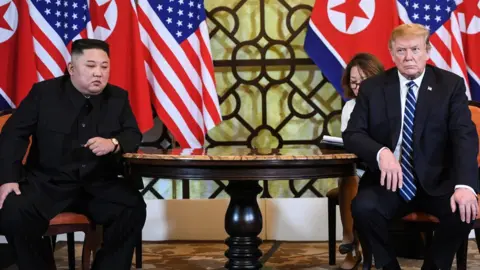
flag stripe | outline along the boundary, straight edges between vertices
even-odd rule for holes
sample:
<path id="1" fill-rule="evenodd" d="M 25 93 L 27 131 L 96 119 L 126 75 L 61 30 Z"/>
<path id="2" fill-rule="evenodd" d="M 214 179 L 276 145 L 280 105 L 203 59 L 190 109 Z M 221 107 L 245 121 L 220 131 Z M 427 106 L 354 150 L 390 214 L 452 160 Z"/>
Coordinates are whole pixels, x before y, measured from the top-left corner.
<path id="1" fill-rule="evenodd" d="M 193 116 L 194 115 L 199 115 L 201 106 L 201 98 L 197 92 L 192 90 L 194 86 L 191 82 L 194 80 L 198 80 L 198 76 L 195 75 L 191 76 L 184 71 L 187 70 L 181 67 L 190 60 L 185 56 L 185 59 L 178 59 L 176 52 L 172 51 L 171 49 L 164 39 L 165 33 L 158 32 L 144 12 L 140 9 L 139 13 L 139 17 L 141 32 L 141 36 L 146 35 L 150 39 L 147 43 L 152 51 L 153 59 L 165 64 L 159 66 L 161 70 L 165 73 L 167 78 L 174 84 L 174 91 L 180 91 L 185 103 L 191 106 Z M 163 25 L 163 23 L 158 22 L 159 23 Z"/>
<path id="2" fill-rule="evenodd" d="M 154 56 L 150 55 L 148 48 L 145 47 L 144 56 L 145 54 L 145 60 L 149 67 L 147 71 L 151 72 L 156 77 L 156 84 L 152 86 L 157 94 L 157 92 L 155 87 L 158 83 L 158 85 L 162 90 L 162 92 L 174 106 L 169 108 L 168 112 L 169 111 L 174 109 L 179 112 L 179 118 L 183 121 L 189 123 L 188 127 L 195 136 L 197 138 L 202 137 L 203 132 L 200 125 L 193 118 L 189 109 L 183 101 L 182 98 L 172 85 L 170 80 L 168 80 L 166 75 L 164 75 L 156 61 L 153 60 Z M 157 95 L 157 99 L 161 99 L 158 95 Z M 177 121 L 181 120 L 174 117 Z M 141 29 L 142 32 L 142 26 Z"/>
<path id="3" fill-rule="evenodd" d="M 441 56 L 439 51 L 437 50 L 436 46 L 432 44 L 430 55 L 431 59 L 435 59 L 435 60 L 434 64 L 438 67 L 445 69 L 448 69 L 449 66 L 445 59 Z"/>
<path id="4" fill-rule="evenodd" d="M 170 69 L 168 65 L 159 65 L 159 63 L 164 63 L 165 61 L 159 51 L 152 45 L 149 51 L 148 47 L 144 47 L 144 54 L 146 62 L 149 64 L 153 74 L 157 77 L 159 84 L 169 98 L 174 103 L 184 119 L 189 123 L 189 127 L 196 136 L 198 138 L 202 136 L 203 132 L 201 127 L 204 123 L 198 123 L 195 118 L 191 114 L 193 109 L 193 113 L 200 114 L 199 110 L 194 106 L 192 106 L 193 102 L 189 101 L 188 95 L 183 91 L 181 91 L 181 87 L 177 87 L 171 83 L 178 83 L 178 80 L 170 80 L 166 78 L 171 78 L 175 75 L 174 71 Z M 140 30 L 144 44 L 152 44 L 152 41 L 141 25 Z"/>
<path id="5" fill-rule="evenodd" d="M 196 31 L 195 33 L 200 41 L 201 51 L 202 57 L 206 63 L 211 63 L 213 62 L 212 57 L 212 55 L 210 47 L 206 42 L 210 40 L 207 23 L 205 21 L 200 24 L 199 29 L 201 31 Z M 207 65 L 209 75 L 210 74 L 213 78 L 214 70 L 213 65 Z"/>
<path id="6" fill-rule="evenodd" d="M 39 29 L 38 25 L 32 22 L 32 33 L 34 41 L 34 49 L 36 54 L 40 53 L 44 54 L 38 58 L 43 59 L 45 54 L 49 55 L 52 70 L 50 73 L 55 74 L 54 69 L 61 69 L 65 66 L 67 61 L 63 55 L 44 33 L 43 31 Z M 49 64 L 46 65 L 50 66 Z"/>
<path id="7" fill-rule="evenodd" d="M 0 88 L 0 95 L 3 99 L 11 108 L 15 108 L 15 105 L 9 97 L 7 94 L 6 96 L 6 94 L 2 88 Z"/>
<path id="8" fill-rule="evenodd" d="M 41 77 L 41 75 L 37 70 L 37 80 L 39 81 L 43 81 L 44 79 L 42 75 Z"/>
<path id="9" fill-rule="evenodd" d="M 218 101 L 218 97 L 215 86 L 213 65 L 209 65 L 205 63 L 212 63 L 211 51 L 210 50 L 206 43 L 205 36 L 208 38 L 208 31 L 205 21 L 200 26 L 200 31 L 194 32 L 199 40 L 200 46 L 202 70 L 201 72 L 204 85 L 202 89 L 202 92 L 204 100 L 204 105 L 212 121 L 211 124 L 206 125 L 207 130 L 211 129 L 216 125 L 221 122 L 221 114 L 220 107 Z"/>
<path id="10" fill-rule="evenodd" d="M 44 65 L 44 67 L 48 70 L 52 77 L 56 77 L 61 75 L 63 74 L 62 67 L 64 68 L 67 66 L 64 62 L 61 68 L 56 61 L 53 59 L 51 54 L 45 50 L 43 46 L 38 42 L 36 38 L 34 38 L 34 47 L 37 58 L 40 61 L 37 61 L 37 66 L 40 65 Z M 47 72 L 42 68 L 43 69 L 39 71 L 45 79 L 45 77 L 51 78 Z"/>
<path id="11" fill-rule="evenodd" d="M 445 62 L 447 68 L 451 65 L 451 57 L 448 57 L 450 51 L 448 46 L 450 42 L 450 40 L 442 40 L 438 35 L 434 34 L 435 35 L 431 35 L 430 39 L 431 43 L 435 46 L 439 54 L 438 56 L 444 61 L 441 62 Z M 434 61 L 435 63 L 436 58 L 432 56 L 432 61 Z"/>
<path id="12" fill-rule="evenodd" d="M 145 3 L 145 1 L 138 1 L 141 8 L 139 12 L 139 21 L 145 28 L 149 34 L 156 33 L 160 39 L 154 41 L 161 41 L 172 55 L 177 58 L 177 61 L 184 67 L 180 69 L 187 74 L 191 81 L 197 81 L 200 76 L 195 72 L 196 70 L 192 64 L 189 60 L 185 52 L 170 33 L 163 23 L 155 14 L 150 5 Z M 200 92 L 200 86 L 196 89 Z M 160 47 L 163 49 L 163 46 L 157 45 Z"/>
<path id="13" fill-rule="evenodd" d="M 167 111 L 159 102 L 156 98 L 152 98 L 154 107 L 156 109 L 158 116 L 162 121 L 168 129 L 175 139 L 180 145 L 187 145 L 189 144 L 183 135 L 185 134 L 180 130 L 178 124 L 177 126 L 171 117 L 171 114 L 172 116 L 170 109 L 167 113 Z M 156 93 L 152 95 L 156 96 Z"/>
<path id="14" fill-rule="evenodd" d="M 451 17 L 451 24 L 456 26 L 450 29 L 450 32 L 459 47 L 461 56 L 462 55 L 464 55 L 464 49 L 461 36 L 460 30 L 460 26 L 459 22 L 457 18 L 457 14 L 458 13 L 454 12 Z"/>
<path id="15" fill-rule="evenodd" d="M 192 102 L 188 102 L 184 103 L 184 101 L 188 99 L 186 94 L 182 95 L 176 91 L 180 90 L 171 84 L 172 80 L 166 78 L 173 76 L 174 72 L 169 70 L 169 66 L 164 64 L 160 65 L 157 63 L 165 63 L 160 53 L 154 46 L 150 46 L 150 51 L 148 46 L 154 43 L 152 41 L 141 24 L 140 26 L 140 30 L 142 41 L 145 44 L 144 51 L 145 60 L 148 65 L 147 71 L 152 73 L 156 79 L 156 83 L 152 85 L 155 93 L 157 93 L 157 86 L 162 89 L 162 93 L 166 98 L 167 96 L 170 103 L 175 104 L 173 107 L 169 107 L 168 111 L 174 110 L 179 112 L 179 116 L 181 115 L 181 121 L 188 123 L 188 127 L 197 139 L 193 141 L 198 141 L 198 138 L 203 137 L 203 132 L 199 123 L 192 117 L 190 109 L 194 108 L 196 106 L 186 106 L 194 103 Z M 174 117 L 175 120 L 180 121 L 177 117 Z M 157 99 L 162 100 L 157 94 Z M 166 69 L 168 73 L 163 72 Z M 190 136 L 186 136 L 188 140 Z M 157 58 L 157 61 L 153 60 Z M 178 82 L 178 80 L 173 81 Z"/>
<path id="16" fill-rule="evenodd" d="M 190 60 L 197 69 L 197 73 L 201 74 L 202 76 L 201 80 L 196 84 L 200 84 L 200 88 L 202 89 L 202 95 L 203 99 L 202 106 L 202 110 L 204 121 L 204 129 L 208 130 L 214 127 L 219 122 L 214 122 L 211 115 L 216 115 L 219 119 L 219 113 L 215 110 L 219 107 L 212 102 L 210 94 L 207 87 L 211 89 L 216 93 L 214 85 L 209 72 L 204 62 L 202 54 L 202 42 L 198 39 L 200 30 L 197 30 L 182 45 L 188 56 Z M 195 50 L 192 48 L 200 48 L 200 50 Z"/>
<path id="17" fill-rule="evenodd" d="M 183 81 L 185 87 L 188 91 L 190 96 L 197 106 L 201 109 L 202 100 L 200 92 L 202 87 L 202 82 L 200 78 L 197 74 L 200 74 L 199 65 L 200 67 L 200 62 L 198 56 L 192 46 L 190 42 L 190 37 L 188 41 L 184 42 L 180 45 L 186 56 L 188 60 L 187 61 L 191 63 L 197 73 L 192 77 L 187 75 L 184 68 L 178 62 L 176 58 L 172 55 L 175 59 L 172 63 L 172 68 L 184 74 L 184 78 L 185 77 L 189 78 L 185 81 Z M 174 66 L 174 65 L 178 63 L 178 66 Z"/>
<path id="18" fill-rule="evenodd" d="M 45 78 L 51 78 L 55 77 L 54 74 L 51 73 L 51 71 L 38 56 L 39 55 L 35 55 L 36 67 L 37 72 L 39 76 L 39 81 L 41 81 Z"/>
<path id="19" fill-rule="evenodd" d="M 70 56 L 69 52 L 64 44 L 62 39 L 56 32 L 48 23 L 37 9 L 30 0 L 28 0 L 29 4 L 30 15 L 33 21 L 33 24 L 36 24 L 37 28 L 54 44 L 55 44 L 56 49 L 60 52 L 64 59 L 66 63 L 70 61 Z M 35 27 L 31 30 L 33 34 L 36 38 L 39 33 L 35 31 Z"/>
<path id="20" fill-rule="evenodd" d="M 317 36 L 317 37 L 321 39 L 321 40 L 328 49 L 335 57 L 340 64 L 344 67 L 346 66 L 346 62 L 345 61 L 335 49 L 328 41 L 324 36 L 319 30 L 316 26 L 314 22 L 311 19 L 309 22 L 309 25 L 314 32 Z"/>
<path id="21" fill-rule="evenodd" d="M 191 127 L 185 122 L 183 117 L 180 112 L 172 102 L 172 101 L 167 95 L 164 90 L 159 83 L 159 81 L 155 75 L 150 68 L 148 64 L 148 56 L 146 62 L 146 71 L 149 82 L 155 94 L 156 98 L 153 99 L 154 105 L 156 101 L 170 116 L 168 118 L 164 118 L 159 114 L 163 111 L 157 111 L 162 120 L 169 130 L 173 134 L 174 131 L 179 130 L 185 139 L 185 145 L 198 145 L 200 144 L 195 135 L 191 130 Z M 168 120 L 172 118 L 176 120 L 171 122 Z M 178 141 L 179 136 L 176 136 Z"/>
<path id="22" fill-rule="evenodd" d="M 430 53 L 430 59 L 436 66 L 453 72 L 462 77 L 466 84 L 466 94 L 469 99 L 471 98 L 469 88 L 466 64 L 463 52 L 462 43 L 459 32 L 460 27 L 454 12 L 452 12 L 449 19 L 433 33 L 430 36 L 430 42 L 432 46 Z M 397 0 L 397 7 L 400 19 L 404 23 L 412 23 L 404 6 Z"/>
<path id="23" fill-rule="evenodd" d="M 140 28 L 140 34 L 144 49 L 146 64 L 150 76 L 149 81 L 152 88 L 152 92 L 156 97 L 153 101 L 159 103 L 154 106 L 160 118 L 176 138 L 181 134 L 181 139 L 178 140 L 182 147 L 203 147 L 205 133 L 221 121 L 221 116 L 213 76 L 213 63 L 208 43 L 209 39 L 203 40 L 201 30 L 206 25 L 202 0 L 193 0 L 186 6 L 180 7 L 181 3 L 173 3 L 168 6 L 160 3 L 154 7 L 147 0 L 138 0 L 137 5 L 137 11 Z M 168 114 L 168 119 L 161 119 Z"/>
<path id="24" fill-rule="evenodd" d="M 475 72 L 469 68 L 467 68 L 469 73 L 469 74 L 475 82 L 479 85 L 480 85 L 480 80 L 479 75 L 478 77 L 476 73 L 475 75 Z"/>
<path id="25" fill-rule="evenodd" d="M 438 44 L 442 43 L 447 46 L 446 50 L 452 54 L 443 56 L 448 59 L 450 57 L 452 58 L 451 65 L 455 65 L 455 68 L 451 67 L 457 74 L 461 74 L 465 81 L 468 86 L 468 81 L 467 76 L 465 59 L 464 58 L 463 49 L 461 43 L 461 38 L 456 36 L 459 30 L 459 27 L 452 26 L 452 24 L 458 26 L 458 23 L 454 15 L 451 20 L 452 21 L 448 21 L 441 27 L 435 32 L 434 36 L 440 39 L 434 43 Z"/>

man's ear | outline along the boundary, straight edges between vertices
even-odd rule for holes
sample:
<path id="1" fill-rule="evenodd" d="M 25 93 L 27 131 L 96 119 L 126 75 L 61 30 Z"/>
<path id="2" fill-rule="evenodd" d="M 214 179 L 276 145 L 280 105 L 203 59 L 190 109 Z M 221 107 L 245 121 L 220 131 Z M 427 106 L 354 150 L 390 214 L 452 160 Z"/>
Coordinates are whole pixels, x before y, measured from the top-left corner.
<path id="1" fill-rule="evenodd" d="M 430 58 L 431 46 L 429 43 L 426 48 L 427 54 L 427 62 Z"/>
<path id="2" fill-rule="evenodd" d="M 67 66 L 68 74 L 71 75 L 73 74 L 73 71 L 74 67 L 72 63 L 71 62 L 67 64 Z"/>
<path id="3" fill-rule="evenodd" d="M 394 49 L 389 48 L 389 51 L 392 61 L 395 62 L 395 56 L 393 50 Z"/>

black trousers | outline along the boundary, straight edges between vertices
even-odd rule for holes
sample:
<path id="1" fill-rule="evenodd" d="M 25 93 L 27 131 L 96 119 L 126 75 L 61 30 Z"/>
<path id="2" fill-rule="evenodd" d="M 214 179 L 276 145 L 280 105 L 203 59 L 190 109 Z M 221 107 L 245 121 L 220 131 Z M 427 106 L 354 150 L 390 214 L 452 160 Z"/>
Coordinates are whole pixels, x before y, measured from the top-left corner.
<path id="1" fill-rule="evenodd" d="M 352 202 L 352 213 L 356 230 L 364 243 L 368 245 L 372 251 L 375 258 L 375 263 L 377 268 L 383 267 L 396 258 L 393 246 L 390 242 L 388 231 L 388 224 L 392 219 L 399 218 L 411 212 L 418 211 L 427 213 L 436 216 L 440 222 L 434 234 L 432 245 L 428 256 L 432 259 L 436 266 L 442 269 L 450 269 L 456 252 L 459 248 L 463 240 L 465 240 L 472 228 L 473 223 L 468 224 L 461 221 L 458 209 L 455 213 L 451 213 L 450 198 L 453 193 L 444 196 L 434 197 L 427 195 L 419 186 L 416 195 L 413 200 L 407 203 L 401 197 L 397 192 L 392 192 L 381 186 L 367 186 L 369 187 L 360 188 L 357 195 Z"/>
<path id="2" fill-rule="evenodd" d="M 111 269 L 127 270 L 131 269 L 132 260 L 134 247 L 146 220 L 146 205 L 140 193 L 125 184 L 119 183 L 112 187 L 119 199 L 126 196 L 130 199 L 128 204 L 108 201 L 104 197 L 82 192 L 79 197 L 74 200 L 66 210 L 84 214 L 93 220 L 96 224 L 103 225 L 104 230 L 102 247 L 96 254 L 92 269 L 98 270 Z M 21 186 L 22 195 L 16 195 L 12 193 L 8 195 L 0 212 L 0 232 L 6 236 L 8 242 L 14 249 L 18 258 L 17 263 L 20 270 L 47 270 L 53 261 L 53 253 L 45 247 L 45 243 L 42 238 L 48 228 L 49 222 L 37 209 L 31 199 L 30 190 L 27 184 Z M 132 194 L 136 194 L 136 199 L 132 201 Z M 110 187 L 104 187 L 108 191 Z"/>

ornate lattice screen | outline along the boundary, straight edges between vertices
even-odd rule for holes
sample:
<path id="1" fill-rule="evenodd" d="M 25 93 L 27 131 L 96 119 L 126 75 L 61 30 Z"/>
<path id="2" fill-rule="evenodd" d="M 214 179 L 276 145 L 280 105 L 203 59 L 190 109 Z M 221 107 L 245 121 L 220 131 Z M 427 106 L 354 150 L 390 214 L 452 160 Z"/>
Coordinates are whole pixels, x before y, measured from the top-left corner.
<path id="1" fill-rule="evenodd" d="M 340 97 L 305 53 L 303 47 L 308 20 L 314 0 L 205 0 L 215 68 L 215 77 L 224 121 L 208 134 L 206 147 L 233 147 L 244 146 L 264 148 L 292 147 L 296 145 L 318 145 L 323 134 L 340 135 L 340 117 L 342 102 Z M 223 181 L 199 181 L 154 179 L 146 181 L 147 186 L 144 192 L 146 198 L 226 198 Z M 337 183 L 334 181 L 318 181 L 311 179 L 293 181 L 287 180 L 265 183 L 262 197 L 319 197 Z M 171 147 L 172 142 L 166 130 L 156 133 L 156 140 L 144 144 L 148 146 Z"/>

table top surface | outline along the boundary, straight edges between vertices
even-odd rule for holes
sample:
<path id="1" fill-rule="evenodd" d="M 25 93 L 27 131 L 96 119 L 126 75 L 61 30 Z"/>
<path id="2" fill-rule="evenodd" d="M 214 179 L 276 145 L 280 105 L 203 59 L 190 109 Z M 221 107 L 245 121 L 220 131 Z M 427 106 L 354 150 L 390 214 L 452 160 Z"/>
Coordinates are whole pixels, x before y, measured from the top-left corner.
<path id="1" fill-rule="evenodd" d="M 246 161 L 250 160 L 254 161 L 267 160 L 330 160 L 334 159 L 339 160 L 357 159 L 356 155 L 349 153 L 341 147 L 328 145 L 319 146 L 299 146 L 276 149 L 239 147 L 225 146 L 209 148 L 192 149 L 188 148 L 178 148 L 165 150 L 152 148 L 142 148 L 136 153 L 128 153 L 124 154 L 124 158 L 131 160 L 146 160 L 150 159 L 159 160 L 186 160 L 200 161 L 204 160 L 227 161 Z"/>

